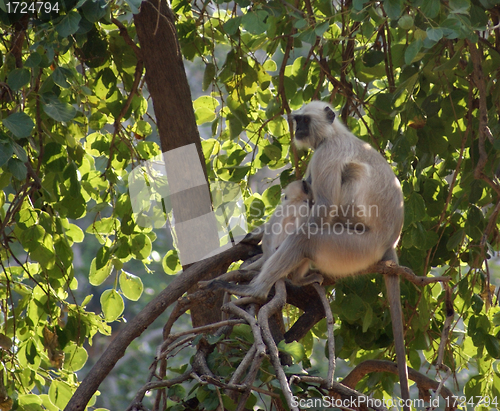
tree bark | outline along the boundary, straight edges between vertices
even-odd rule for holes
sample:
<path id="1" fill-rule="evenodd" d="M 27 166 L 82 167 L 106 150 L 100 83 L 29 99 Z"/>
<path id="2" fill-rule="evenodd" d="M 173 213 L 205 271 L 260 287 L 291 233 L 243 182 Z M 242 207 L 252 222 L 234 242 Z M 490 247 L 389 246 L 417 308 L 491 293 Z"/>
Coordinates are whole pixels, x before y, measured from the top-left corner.
<path id="1" fill-rule="evenodd" d="M 175 27 L 175 17 L 164 0 L 147 0 L 142 3 L 140 14 L 133 15 L 146 71 L 145 78 L 152 99 L 163 153 L 191 144 L 195 144 L 206 182 L 207 176 L 204 158 L 192 103 L 192 99 Z M 196 218 L 196 226 L 187 232 L 175 230 L 182 260 L 182 250 L 189 247 L 189 254 L 194 253 L 202 258 L 214 250 L 213 245 L 220 244 L 215 221 L 206 216 L 212 211 L 210 195 L 207 184 L 176 191 L 178 192 L 170 196 L 176 228 L 180 222 L 190 224 Z M 218 296 L 218 303 L 211 307 L 195 307 L 190 311 L 194 328 L 221 320 L 222 291 Z M 176 185 L 180 185 L 182 177 L 192 173 L 194 167 L 199 166 L 181 158 L 173 162 L 166 161 L 167 177 L 171 188 L 172 180 L 168 175 L 175 175 Z M 177 157 L 180 150 L 176 150 L 175 155 Z M 184 270 L 189 266 L 184 265 Z M 202 217 L 202 221 L 197 217 Z"/>

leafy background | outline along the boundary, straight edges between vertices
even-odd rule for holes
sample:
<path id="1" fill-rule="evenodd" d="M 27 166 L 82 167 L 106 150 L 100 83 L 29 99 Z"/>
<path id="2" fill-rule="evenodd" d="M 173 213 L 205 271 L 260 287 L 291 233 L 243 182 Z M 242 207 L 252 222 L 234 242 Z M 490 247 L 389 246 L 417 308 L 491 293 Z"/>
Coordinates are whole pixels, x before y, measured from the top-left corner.
<path id="1" fill-rule="evenodd" d="M 240 184 L 251 225 L 261 224 L 279 202 L 281 188 L 304 173 L 309 154 L 293 149 L 286 115 L 315 98 L 331 102 L 352 132 L 385 154 L 402 183 L 405 199 L 405 221 L 400 246 L 400 262 L 419 275 L 450 275 L 455 316 L 443 360 L 453 373 L 445 384 L 456 393 L 497 398 L 500 394 L 498 218 L 500 207 L 499 157 L 500 143 L 500 4 L 499 0 L 332 1 L 322 0 L 252 2 L 248 0 L 194 2 L 172 1 L 180 45 L 190 75 L 193 103 L 209 177 Z M 96 362 L 100 348 L 125 319 L 138 311 L 180 268 L 168 233 L 136 225 L 127 188 L 127 176 L 133 166 L 160 153 L 152 104 L 134 46 L 137 42 L 132 14 L 138 12 L 139 1 L 48 0 L 40 10 L 12 13 L 14 3 L 0 0 L 0 163 L 1 309 L 0 394 L 16 409 L 63 409 L 77 385 L 89 351 Z M 390 358 L 392 354 L 390 322 L 379 276 L 369 276 L 337 283 L 332 308 L 337 321 L 337 354 L 349 368 L 368 358 Z M 403 281 L 402 288 L 409 365 L 436 377 L 433 369 L 445 317 L 445 292 L 439 284 L 421 289 Z M 130 391 L 126 382 L 137 375 L 134 365 L 121 368 L 110 384 L 113 398 L 101 399 L 103 406 L 121 410 Z M 378 374 L 367 377 L 357 389 L 373 391 L 377 397 L 393 395 L 394 377 Z M 302 342 L 305 367 L 315 342 L 325 345 L 322 322 Z M 138 357 L 136 366 L 147 374 L 148 364 Z"/>

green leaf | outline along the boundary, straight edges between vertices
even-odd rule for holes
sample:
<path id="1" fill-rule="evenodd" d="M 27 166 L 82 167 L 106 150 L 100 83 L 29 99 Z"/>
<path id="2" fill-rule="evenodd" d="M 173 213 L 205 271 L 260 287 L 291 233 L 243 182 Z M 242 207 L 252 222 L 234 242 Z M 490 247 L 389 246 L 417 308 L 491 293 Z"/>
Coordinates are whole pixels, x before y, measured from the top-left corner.
<path id="1" fill-rule="evenodd" d="M 242 24 L 245 29 L 252 34 L 257 35 L 264 33 L 267 29 L 267 25 L 265 21 L 268 15 L 267 11 L 261 10 L 255 11 L 249 11 L 242 16 Z"/>
<path id="2" fill-rule="evenodd" d="M 415 247 L 422 250 L 427 250 L 428 248 L 426 243 L 427 237 L 427 231 L 425 228 L 421 223 L 417 222 L 410 230 L 410 231 L 412 238 L 412 242 Z"/>
<path id="3" fill-rule="evenodd" d="M 485 347 L 491 357 L 498 359 L 500 358 L 500 346 L 499 342 L 497 338 L 489 334 L 485 336 Z"/>
<path id="4" fill-rule="evenodd" d="M 177 274 L 182 268 L 178 255 L 177 251 L 175 250 L 169 250 L 165 255 L 162 260 L 162 266 L 165 273 L 169 275 Z"/>
<path id="5" fill-rule="evenodd" d="M 161 154 L 160 148 L 156 142 L 148 141 L 141 141 L 137 144 L 136 149 L 139 154 L 140 154 L 143 159 L 149 159 Z"/>
<path id="6" fill-rule="evenodd" d="M 315 27 L 314 31 L 317 37 L 322 37 L 324 33 L 328 30 L 330 26 L 329 21 L 325 21 L 325 22 L 319 24 Z"/>
<path id="7" fill-rule="evenodd" d="M 363 64 L 367 67 L 373 67 L 380 63 L 384 60 L 385 56 L 383 52 L 378 50 L 371 50 L 363 54 Z"/>
<path id="8" fill-rule="evenodd" d="M 427 36 L 428 38 L 433 41 L 438 42 L 443 36 L 443 30 L 439 28 L 429 28 L 426 30 Z"/>
<path id="9" fill-rule="evenodd" d="M 410 30 L 414 25 L 414 21 L 413 17 L 407 14 L 404 14 L 398 21 L 398 26 L 400 27 L 404 30 Z"/>
<path id="10" fill-rule="evenodd" d="M 294 25 L 295 28 L 301 30 L 305 28 L 308 24 L 308 22 L 307 20 L 303 18 L 298 18 L 300 19 L 295 20 Z"/>
<path id="11" fill-rule="evenodd" d="M 152 132 L 152 128 L 150 124 L 147 121 L 143 120 L 138 120 L 133 127 L 133 130 L 135 134 L 136 132 L 136 136 L 140 136 L 142 138 L 149 136 Z"/>
<path id="12" fill-rule="evenodd" d="M 76 109 L 71 105 L 67 103 L 59 101 L 54 99 L 48 103 L 42 105 L 44 112 L 49 116 L 55 120 L 61 122 L 67 122 L 74 118 L 76 114 Z"/>
<path id="13" fill-rule="evenodd" d="M 423 45 L 422 40 L 418 39 L 410 43 L 405 52 L 405 56 L 404 56 L 406 65 L 409 65 L 415 60 Z"/>
<path id="14" fill-rule="evenodd" d="M 167 394 L 169 399 L 171 399 L 174 401 L 179 402 L 184 398 L 186 397 L 186 390 L 183 386 L 179 384 L 176 384 L 168 388 L 168 392 Z"/>
<path id="15" fill-rule="evenodd" d="M 37 52 L 33 52 L 33 54 L 32 52 L 26 61 L 25 61 L 24 65 L 25 67 L 34 68 L 39 66 L 42 61 L 42 56 Z"/>
<path id="16" fill-rule="evenodd" d="M 14 142 L 12 146 L 14 153 L 18 158 L 21 162 L 25 163 L 28 161 L 28 157 L 25 149 L 21 146 L 15 142 Z"/>
<path id="17" fill-rule="evenodd" d="M 105 319 L 108 323 L 114 321 L 120 317 L 123 312 L 124 308 L 124 302 L 122 297 L 115 289 L 110 289 L 103 292 L 100 299 L 101 306 L 104 314 Z"/>
<path id="18" fill-rule="evenodd" d="M 137 14 L 140 12 L 140 8 L 142 1 L 143 0 L 126 0 L 126 2 L 129 6 L 130 7 L 133 14 Z"/>
<path id="19" fill-rule="evenodd" d="M 7 163 L 12 156 L 14 152 L 13 150 L 13 146 L 11 141 L 1 141 L 0 139 L 0 167 Z"/>
<path id="20" fill-rule="evenodd" d="M 64 348 L 65 357 L 64 364 L 64 369 L 73 372 L 80 370 L 85 364 L 88 358 L 88 354 L 85 348 L 81 347 L 74 343 L 71 343 Z"/>
<path id="21" fill-rule="evenodd" d="M 281 196 L 281 189 L 280 185 L 274 185 L 266 189 L 262 195 L 262 199 L 267 207 L 271 206 L 274 207 L 280 202 Z"/>
<path id="22" fill-rule="evenodd" d="M 68 37 L 74 34 L 78 29 L 81 18 L 80 14 L 76 11 L 72 9 L 55 27 L 55 28 L 59 35 L 64 38 Z"/>
<path id="23" fill-rule="evenodd" d="M 213 81 L 215 77 L 216 72 L 216 68 L 214 64 L 212 63 L 207 63 L 205 67 L 205 69 L 202 84 L 202 91 L 205 91 L 209 88 Z"/>
<path id="24" fill-rule="evenodd" d="M 96 221 L 88 227 L 86 231 L 87 233 L 96 234 L 107 235 L 111 234 L 116 230 L 119 225 L 117 219 L 113 217 L 106 217 Z"/>
<path id="25" fill-rule="evenodd" d="M 277 161 L 281 159 L 281 149 L 275 145 L 271 144 L 272 145 L 268 145 L 263 149 L 263 153 L 267 158 L 268 160 Z"/>
<path id="26" fill-rule="evenodd" d="M 265 209 L 266 207 L 263 201 L 259 198 L 251 198 L 251 201 L 249 205 L 247 205 L 247 211 L 248 219 L 251 220 L 255 220 L 260 218 L 264 216 L 265 214 Z"/>
<path id="27" fill-rule="evenodd" d="M 108 278 L 112 271 L 113 267 L 111 260 L 110 260 L 100 269 L 96 269 L 96 258 L 94 258 L 91 263 L 89 277 L 89 281 L 91 285 L 96 286 L 100 285 Z"/>
<path id="28" fill-rule="evenodd" d="M 199 108 L 195 110 L 195 114 L 197 126 L 208 122 L 212 122 L 216 117 L 216 113 L 212 110 L 211 110 L 207 107 L 199 107 Z"/>
<path id="29" fill-rule="evenodd" d="M 238 31 L 240 27 L 241 21 L 242 23 L 242 18 L 243 17 L 239 16 L 234 18 L 232 18 L 228 20 L 223 24 L 223 28 L 226 33 L 230 36 L 231 36 L 235 35 Z"/>
<path id="30" fill-rule="evenodd" d="M 53 72 L 51 76 L 55 84 L 62 88 L 68 88 L 72 85 L 68 82 L 66 75 L 68 71 L 60 67 L 57 67 Z"/>
<path id="31" fill-rule="evenodd" d="M 210 96 L 202 96 L 193 101 L 193 106 L 195 110 L 201 108 L 206 108 L 214 112 L 216 108 L 220 105 L 218 101 L 214 98 Z"/>
<path id="32" fill-rule="evenodd" d="M 426 214 L 425 209 L 425 202 L 423 198 L 419 193 L 413 192 L 408 199 L 405 204 L 405 226 L 423 220 Z"/>
<path id="33" fill-rule="evenodd" d="M 362 317 L 365 310 L 365 306 L 362 299 L 358 295 L 354 294 L 349 294 L 344 298 L 341 309 L 342 313 L 349 322 L 354 322 Z"/>
<path id="34" fill-rule="evenodd" d="M 100 130 L 108 123 L 108 119 L 107 115 L 101 112 L 95 112 L 90 116 L 89 121 L 89 127 L 94 130 Z"/>
<path id="35" fill-rule="evenodd" d="M 477 375 L 470 378 L 470 379 L 466 384 L 464 388 L 465 397 L 463 398 L 472 399 L 476 397 L 479 398 L 483 398 L 485 394 L 486 390 L 486 383 L 484 375 Z"/>
<path id="36" fill-rule="evenodd" d="M 280 341 L 278 345 L 278 349 L 282 352 L 284 352 L 292 356 L 295 363 L 298 363 L 304 359 L 305 355 L 305 350 L 303 345 L 295 341 L 287 344 L 283 340 L 281 341 Z"/>
<path id="37" fill-rule="evenodd" d="M 43 410 L 41 406 L 42 404 L 42 400 L 38 395 L 32 394 L 20 394 L 17 399 L 18 405 L 18 409 L 20 409 L 30 411 L 41 411 Z"/>
<path id="38" fill-rule="evenodd" d="M 30 70 L 23 68 L 19 68 L 12 70 L 9 74 L 7 78 L 7 83 L 12 90 L 15 91 L 20 90 L 24 86 L 29 83 L 31 76 Z"/>
<path id="39" fill-rule="evenodd" d="M 423 0 L 423 2 L 421 8 L 422 13 L 427 17 L 431 19 L 434 19 L 438 14 L 440 10 L 441 5 L 441 1 L 431 0 Z"/>
<path id="40" fill-rule="evenodd" d="M 66 383 L 62 381 L 57 380 L 53 380 L 50 386 L 48 394 L 50 399 L 52 403 L 61 409 L 64 409 L 69 401 L 73 394 L 72 388 Z"/>
<path id="41" fill-rule="evenodd" d="M 31 117 L 23 112 L 18 112 L 12 114 L 6 118 L 2 120 L 3 125 L 10 131 L 11 131 L 14 136 L 18 138 L 24 138 L 30 136 L 33 129 L 35 125 Z"/>
<path id="42" fill-rule="evenodd" d="M 449 6 L 451 10 L 452 13 L 459 14 L 467 14 L 469 9 L 470 9 L 470 2 L 467 0 L 450 0 L 449 2 Z"/>
<path id="43" fill-rule="evenodd" d="M 370 305 L 365 305 L 366 310 L 363 319 L 363 325 L 362 327 L 363 333 L 366 333 L 372 324 L 373 322 L 373 311 Z"/>
<path id="44" fill-rule="evenodd" d="M 12 158 L 8 161 L 7 165 L 9 170 L 16 179 L 20 180 L 24 180 L 26 177 L 27 173 L 27 169 L 25 164 L 18 159 L 16 158 Z"/>
<path id="45" fill-rule="evenodd" d="M 96 255 L 95 262 L 96 260 L 96 269 L 99 270 L 103 268 L 109 261 L 111 256 L 111 251 L 108 247 L 102 246 L 98 251 Z"/>
<path id="46" fill-rule="evenodd" d="M 120 273 L 119 280 L 120 288 L 125 297 L 130 300 L 135 301 L 139 299 L 142 294 L 143 290 L 143 285 L 142 281 L 139 277 L 127 272 L 122 270 L 121 275 Z"/>
<path id="47" fill-rule="evenodd" d="M 463 229 L 458 229 L 448 240 L 446 246 L 447 250 L 452 251 L 456 250 L 462 243 L 465 237 L 465 230 Z"/>
<path id="48" fill-rule="evenodd" d="M 107 5 L 105 1 L 101 0 L 86 0 L 81 9 L 85 17 L 89 22 L 93 23 L 99 20 L 106 15 L 107 9 Z"/>
<path id="49" fill-rule="evenodd" d="M 150 238 L 146 235 L 141 233 L 139 234 L 135 234 L 131 236 L 131 251 L 137 259 L 142 260 L 148 258 L 151 253 L 152 249 L 152 244 Z"/>
<path id="50" fill-rule="evenodd" d="M 400 0 L 384 0 L 384 10 L 386 11 L 387 15 L 390 19 L 394 20 L 398 19 L 401 14 L 402 8 L 402 1 Z"/>

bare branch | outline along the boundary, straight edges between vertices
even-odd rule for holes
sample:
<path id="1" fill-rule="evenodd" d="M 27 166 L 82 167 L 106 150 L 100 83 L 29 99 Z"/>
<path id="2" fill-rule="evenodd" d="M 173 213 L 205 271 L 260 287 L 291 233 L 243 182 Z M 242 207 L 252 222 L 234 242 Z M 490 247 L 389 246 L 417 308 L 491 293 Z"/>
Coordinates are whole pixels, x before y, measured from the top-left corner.
<path id="1" fill-rule="evenodd" d="M 334 321 L 330 306 L 325 294 L 324 289 L 317 283 L 312 284 L 316 290 L 321 301 L 323 305 L 326 316 L 327 323 L 328 341 L 329 362 L 329 366 L 327 380 L 327 387 L 329 390 L 332 388 L 334 380 L 334 375 L 336 363 L 335 356 L 334 325 Z"/>
<path id="2" fill-rule="evenodd" d="M 146 393 L 151 390 L 161 388 L 167 388 L 180 383 L 187 381 L 190 377 L 192 372 L 191 368 L 178 377 L 174 378 L 170 380 L 164 380 L 160 381 L 150 382 L 144 385 L 137 393 L 134 399 L 129 406 L 126 411 L 131 411 L 139 409 L 143 409 L 142 401 Z"/>
<path id="3" fill-rule="evenodd" d="M 448 284 L 444 284 L 446 295 L 445 306 L 446 304 L 446 318 L 441 335 L 441 339 L 438 351 L 438 355 L 436 364 L 436 368 L 440 368 L 443 363 L 444 353 L 445 347 L 448 342 L 449 334 L 454 317 L 455 312 L 453 307 L 452 294 L 451 289 Z"/>
<path id="4" fill-rule="evenodd" d="M 272 337 L 269 327 L 268 319 L 277 311 L 281 309 L 286 302 L 286 292 L 284 280 L 280 279 L 275 285 L 276 293 L 272 300 L 261 308 L 258 315 L 258 322 L 262 330 L 262 337 L 267 346 L 271 362 L 275 370 L 284 396 L 290 409 L 299 411 L 298 409 L 292 405 L 293 401 L 292 396 L 293 396 L 283 368 L 279 360 L 278 349 Z"/>

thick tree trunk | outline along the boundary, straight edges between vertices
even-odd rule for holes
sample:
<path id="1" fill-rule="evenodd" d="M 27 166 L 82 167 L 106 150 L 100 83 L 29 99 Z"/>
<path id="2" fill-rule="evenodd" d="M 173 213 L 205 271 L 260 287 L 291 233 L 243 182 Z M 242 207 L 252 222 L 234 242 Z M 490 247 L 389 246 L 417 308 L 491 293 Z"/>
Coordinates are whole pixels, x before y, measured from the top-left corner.
<path id="1" fill-rule="evenodd" d="M 174 23 L 175 17 L 164 0 L 149 0 L 142 3 L 140 13 L 134 19 L 146 71 L 145 77 L 149 92 L 152 98 L 163 153 L 166 153 L 193 143 L 196 147 L 200 161 L 199 165 L 178 157 L 179 150 L 175 151 L 176 160 L 172 162 L 166 161 L 167 176 L 175 174 L 176 186 L 181 178 L 193 172 L 193 168 L 201 165 L 206 181 L 207 177 L 200 139 L 193 109 L 190 90 Z M 188 232 L 176 231 L 182 262 L 182 250 L 189 247 L 189 254 L 195 254 L 202 257 L 213 251 L 213 245 L 219 242 L 215 220 L 206 219 L 207 214 L 212 211 L 208 184 L 177 191 L 171 198 L 176 227 L 180 222 L 192 225 Z M 195 327 L 220 320 L 222 299 L 220 292 L 218 304 L 213 307 L 196 307 L 191 310 L 192 322 Z M 196 221 L 194 228 L 192 221 Z M 168 180 L 171 187 L 172 181 Z"/>
<path id="2" fill-rule="evenodd" d="M 201 143 L 193 109 L 190 90 L 186 75 L 181 52 L 174 24 L 175 17 L 164 1 L 149 0 L 142 3 L 140 13 L 133 16 L 146 70 L 145 79 L 152 99 L 163 152 L 194 143 L 198 151 L 201 164 L 205 164 L 201 149 Z M 157 10 L 160 5 L 162 10 Z"/>

